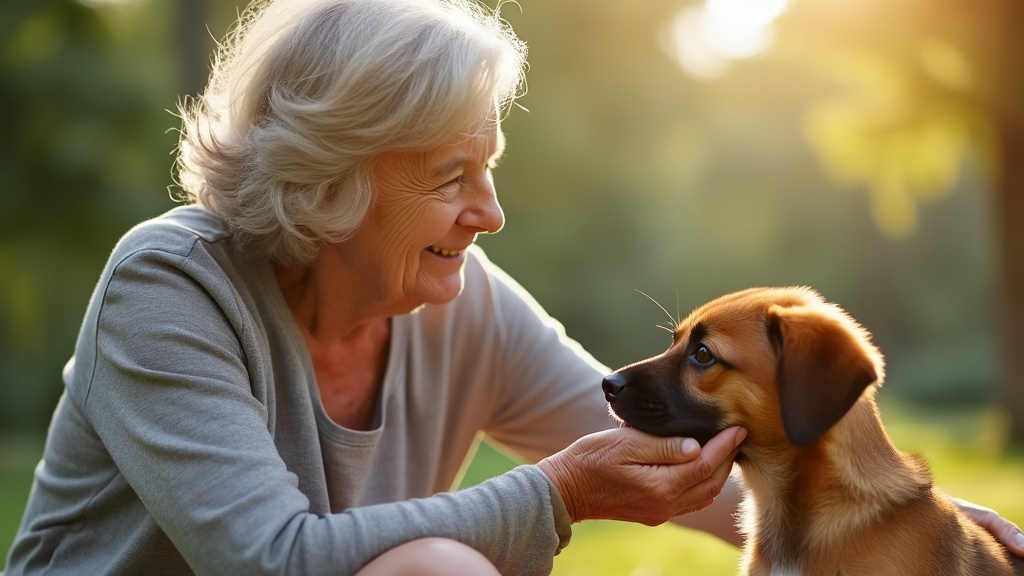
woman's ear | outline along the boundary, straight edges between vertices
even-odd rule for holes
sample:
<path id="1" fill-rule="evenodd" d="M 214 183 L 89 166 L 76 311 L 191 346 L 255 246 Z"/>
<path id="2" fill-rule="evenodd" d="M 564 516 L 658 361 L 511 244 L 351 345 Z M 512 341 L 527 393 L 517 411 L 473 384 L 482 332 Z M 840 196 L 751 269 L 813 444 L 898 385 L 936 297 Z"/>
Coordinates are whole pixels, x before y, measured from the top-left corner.
<path id="1" fill-rule="evenodd" d="M 802 446 L 812 443 L 839 421 L 860 397 L 866 387 L 883 379 L 882 356 L 870 342 L 868 333 L 844 312 L 836 307 L 823 303 L 819 305 L 788 307 L 774 306 L 769 309 L 767 317 L 769 335 L 777 353 L 777 383 L 783 424 L 788 438 L 795 444 Z"/>

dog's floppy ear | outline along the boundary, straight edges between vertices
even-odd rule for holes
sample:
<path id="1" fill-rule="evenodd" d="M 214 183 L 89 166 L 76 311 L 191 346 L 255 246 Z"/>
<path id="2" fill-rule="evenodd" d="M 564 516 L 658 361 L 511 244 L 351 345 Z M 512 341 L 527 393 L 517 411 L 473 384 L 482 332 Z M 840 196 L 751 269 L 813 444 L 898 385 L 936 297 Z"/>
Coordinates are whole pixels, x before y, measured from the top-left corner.
<path id="1" fill-rule="evenodd" d="M 783 424 L 787 435 L 794 444 L 803 446 L 811 443 L 839 421 L 858 399 L 866 387 L 881 380 L 883 368 L 880 353 L 870 342 L 866 331 L 841 310 L 833 306 L 822 303 L 796 307 L 771 306 L 767 316 L 769 333 L 778 354 L 777 380 Z"/>

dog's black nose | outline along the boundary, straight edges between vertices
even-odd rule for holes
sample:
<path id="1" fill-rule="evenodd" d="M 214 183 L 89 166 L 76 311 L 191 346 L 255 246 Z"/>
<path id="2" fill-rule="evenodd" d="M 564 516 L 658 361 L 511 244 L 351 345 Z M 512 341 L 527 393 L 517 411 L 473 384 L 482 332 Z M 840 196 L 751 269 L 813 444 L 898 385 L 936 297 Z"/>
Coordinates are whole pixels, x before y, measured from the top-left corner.
<path id="1" fill-rule="evenodd" d="M 627 379 L 620 374 L 614 373 L 605 377 L 602 381 L 602 387 L 606 397 L 609 401 L 624 390 L 627 385 Z"/>

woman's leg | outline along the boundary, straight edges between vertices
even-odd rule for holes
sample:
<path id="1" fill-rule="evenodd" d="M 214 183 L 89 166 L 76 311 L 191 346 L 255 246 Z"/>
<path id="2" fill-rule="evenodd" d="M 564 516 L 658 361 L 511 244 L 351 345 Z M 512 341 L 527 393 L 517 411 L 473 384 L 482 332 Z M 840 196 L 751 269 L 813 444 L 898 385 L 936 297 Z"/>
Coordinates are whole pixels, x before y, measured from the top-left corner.
<path id="1" fill-rule="evenodd" d="M 423 538 L 400 545 L 382 554 L 365 566 L 355 576 L 501 576 L 487 558 L 473 548 L 453 540 L 442 538 Z"/>

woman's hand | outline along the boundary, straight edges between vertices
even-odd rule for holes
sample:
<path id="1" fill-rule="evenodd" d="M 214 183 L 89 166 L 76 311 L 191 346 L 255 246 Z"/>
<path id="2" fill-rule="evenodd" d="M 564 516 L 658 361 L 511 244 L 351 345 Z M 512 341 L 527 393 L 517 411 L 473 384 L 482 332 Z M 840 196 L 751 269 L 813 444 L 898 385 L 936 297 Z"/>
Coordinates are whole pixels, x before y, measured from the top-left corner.
<path id="1" fill-rule="evenodd" d="M 951 498 L 954 503 L 970 518 L 993 535 L 998 541 L 1016 555 L 1024 557 L 1024 534 L 1016 525 L 1002 517 L 995 511 L 989 508 L 983 507 L 961 499 Z"/>
<path id="2" fill-rule="evenodd" d="M 739 446 L 746 436 L 746 430 L 735 427 L 720 432 L 702 448 L 694 439 L 675 437 L 667 438 L 652 436 L 631 428 L 621 428 L 596 433 L 583 437 L 562 451 L 539 462 L 538 466 L 552 481 L 562 496 L 573 522 L 591 519 L 610 519 L 637 522 L 651 526 L 658 525 L 678 515 L 702 509 L 710 504 L 726 482 Z"/>

